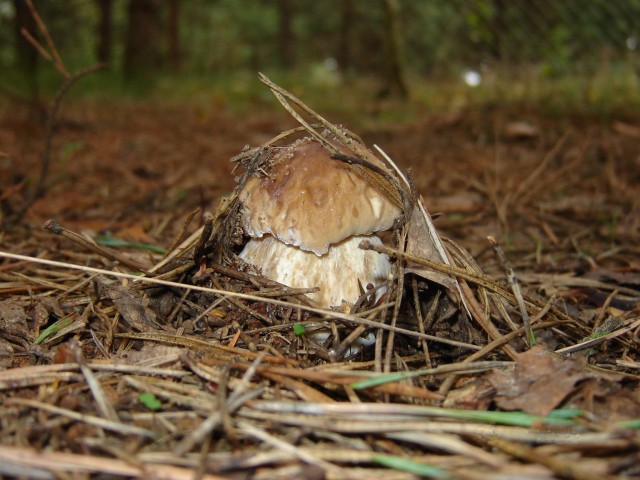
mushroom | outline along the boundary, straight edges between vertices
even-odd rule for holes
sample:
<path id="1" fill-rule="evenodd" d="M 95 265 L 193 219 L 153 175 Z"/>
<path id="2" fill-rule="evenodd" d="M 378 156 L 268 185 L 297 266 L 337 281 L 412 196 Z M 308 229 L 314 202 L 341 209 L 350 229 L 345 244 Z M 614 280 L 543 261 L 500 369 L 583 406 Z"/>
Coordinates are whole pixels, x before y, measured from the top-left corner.
<path id="1" fill-rule="evenodd" d="M 262 176 L 249 178 L 239 194 L 241 222 L 245 234 L 251 237 L 240 254 L 242 259 L 260 269 L 265 277 L 295 288 L 319 287 L 319 291 L 308 295 L 316 304 L 325 308 L 353 305 L 370 284 L 377 285 L 388 279 L 391 269 L 388 257 L 373 251 L 360 249 L 359 244 L 364 238 L 377 245 L 383 244 L 376 232 L 390 229 L 402 211 L 342 161 L 333 159 L 325 148 L 315 139 L 304 138 L 277 151 L 265 168 Z"/>

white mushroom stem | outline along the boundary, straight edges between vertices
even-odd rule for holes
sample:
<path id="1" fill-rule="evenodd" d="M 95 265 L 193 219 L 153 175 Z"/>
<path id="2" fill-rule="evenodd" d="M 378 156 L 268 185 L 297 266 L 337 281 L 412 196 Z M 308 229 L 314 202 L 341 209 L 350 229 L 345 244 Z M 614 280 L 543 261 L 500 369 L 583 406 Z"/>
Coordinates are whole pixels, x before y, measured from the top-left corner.
<path id="1" fill-rule="evenodd" d="M 361 241 L 366 239 L 375 245 L 382 245 L 382 241 L 375 235 L 357 235 L 330 246 L 326 254 L 320 255 L 284 243 L 270 235 L 265 235 L 261 238 L 251 238 L 239 256 L 249 263 L 259 268 L 264 276 L 285 285 L 297 288 L 319 287 L 319 291 L 308 296 L 321 307 L 341 306 L 344 302 L 351 305 L 355 303 L 369 284 L 377 285 L 388 279 L 391 271 L 390 263 L 387 256 L 370 250 L 363 250 L 358 247 Z M 375 298 L 379 298 L 384 291 L 379 290 Z"/>

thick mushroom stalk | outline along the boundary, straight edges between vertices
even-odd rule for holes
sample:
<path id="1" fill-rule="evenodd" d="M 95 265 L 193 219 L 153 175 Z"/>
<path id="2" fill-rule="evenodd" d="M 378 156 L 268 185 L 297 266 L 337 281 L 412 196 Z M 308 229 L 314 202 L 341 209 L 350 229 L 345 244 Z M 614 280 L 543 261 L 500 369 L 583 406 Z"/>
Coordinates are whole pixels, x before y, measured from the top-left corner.
<path id="1" fill-rule="evenodd" d="M 362 250 L 357 246 L 364 238 L 377 245 L 382 245 L 381 241 L 376 235 L 362 236 L 352 236 L 337 244 L 331 245 L 324 255 L 318 256 L 314 253 L 282 242 L 270 235 L 266 235 L 261 238 L 250 240 L 240 254 L 245 261 L 259 268 L 264 276 L 285 285 L 301 288 L 317 287 L 320 291 L 308 295 L 314 302 L 323 307 L 338 306 L 344 303 L 354 304 L 369 285 L 377 285 L 387 280 L 390 274 L 390 263 L 387 256 L 368 250 Z"/>
<path id="2" fill-rule="evenodd" d="M 251 238 L 240 255 L 245 261 L 258 267 L 266 277 L 292 287 L 318 287 L 320 291 L 310 296 L 319 306 L 328 307 L 355 303 L 369 283 L 375 285 L 387 280 L 391 267 L 387 257 L 376 252 L 359 250 L 358 245 L 364 238 L 381 245 L 375 233 L 389 229 L 401 214 L 400 209 L 342 162 L 331 158 L 328 152 L 316 140 L 305 138 L 279 150 L 264 168 L 264 176 L 249 179 L 240 193 L 242 227 Z"/>

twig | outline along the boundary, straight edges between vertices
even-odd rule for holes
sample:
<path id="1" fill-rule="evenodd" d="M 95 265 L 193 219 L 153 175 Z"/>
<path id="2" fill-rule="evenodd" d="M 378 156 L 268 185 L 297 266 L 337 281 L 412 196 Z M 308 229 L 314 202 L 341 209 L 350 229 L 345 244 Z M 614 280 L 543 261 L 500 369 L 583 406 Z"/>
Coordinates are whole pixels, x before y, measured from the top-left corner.
<path id="1" fill-rule="evenodd" d="M 240 382 L 224 406 L 224 413 L 228 414 L 232 413 L 243 405 L 248 400 L 256 397 L 263 393 L 263 388 L 259 388 L 246 392 L 250 379 L 254 376 L 257 368 L 264 359 L 266 355 L 264 353 L 257 356 L 249 368 L 244 374 Z M 199 443 L 215 429 L 223 419 L 223 413 L 220 406 L 191 433 L 182 440 L 173 450 L 174 454 L 181 456 L 190 451 L 195 445 Z"/>
<path id="2" fill-rule="evenodd" d="M 82 373 L 85 378 L 101 414 L 108 420 L 115 423 L 119 423 L 120 420 L 114 408 L 107 400 L 104 394 L 102 387 L 88 365 L 77 341 L 72 341 L 70 342 L 72 353 L 73 353 Z"/>
<path id="3" fill-rule="evenodd" d="M 107 458 L 86 453 L 78 454 L 56 451 L 2 445 L 0 449 L 0 463 L 7 465 L 15 465 L 21 468 L 30 467 L 41 469 L 47 471 L 76 473 L 80 476 L 89 473 L 96 473 L 105 476 L 123 476 L 143 479 L 154 478 L 169 480 L 193 480 L 193 470 L 160 463 L 153 464 L 145 462 L 144 468 L 140 468 L 122 460 L 111 458 Z M 206 474 L 201 476 L 199 480 L 224 480 L 229 478 L 216 475 Z"/>
<path id="4" fill-rule="evenodd" d="M 592 330 L 592 334 L 596 333 L 600 327 L 605 316 L 608 308 L 614 298 L 619 294 L 619 290 L 616 289 L 608 295 L 605 301 L 602 305 L 599 310 L 600 310 L 594 322 Z"/>
<path id="5" fill-rule="evenodd" d="M 447 265 L 429 260 L 425 258 L 405 253 L 388 247 L 375 245 L 365 240 L 360 244 L 360 248 L 367 250 L 372 250 L 397 258 L 403 258 L 408 261 L 420 264 L 433 269 L 433 270 L 464 279 L 481 286 L 502 296 L 511 302 L 515 301 L 513 294 L 492 278 L 480 273 L 473 273 L 463 268 L 457 267 L 453 265 Z M 556 317 L 576 323 L 573 319 L 553 306 L 549 309 Z M 526 298 L 525 300 L 531 305 L 542 309 L 542 307 L 539 302 L 532 299 Z M 530 310 L 535 311 L 531 306 Z"/>
<path id="6" fill-rule="evenodd" d="M 468 307 L 471 309 L 473 316 L 487 334 L 495 341 L 503 337 L 495 326 L 491 321 L 490 316 L 485 314 L 482 308 L 474 296 L 466 280 L 460 279 L 459 282 L 462 293 L 467 300 Z M 516 359 L 517 354 L 514 348 L 507 343 L 503 343 L 499 345 L 512 360 Z"/>
<path id="7" fill-rule="evenodd" d="M 526 334 L 525 338 L 529 347 L 535 346 L 536 340 L 534 334 L 530 327 L 529 316 L 525 305 L 520 286 L 512 266 L 503 250 L 494 237 L 488 236 L 487 238 L 495 253 L 495 254 L 505 273 L 507 281 L 510 286 L 515 298 L 520 311 Z"/>
<path id="8" fill-rule="evenodd" d="M 418 326 L 418 330 L 422 333 L 425 333 L 425 325 L 420 304 L 419 300 L 418 291 L 418 285 L 417 278 L 413 275 L 411 288 L 413 293 L 413 303 L 415 308 L 416 318 Z M 431 368 L 432 366 L 427 342 L 423 339 L 420 340 L 425 359 L 425 364 L 427 368 Z"/>
<path id="9" fill-rule="evenodd" d="M 80 71 L 71 76 L 67 76 L 65 81 L 58 90 L 53 103 L 47 115 L 45 130 L 45 141 L 40 163 L 40 170 L 36 185 L 25 203 L 15 217 L 20 220 L 37 199 L 43 196 L 46 190 L 46 184 L 50 166 L 52 142 L 54 132 L 55 122 L 64 97 L 73 84 L 85 76 L 106 67 L 106 64 L 98 64 Z"/>
<path id="10" fill-rule="evenodd" d="M 98 64 L 79 71 L 70 76 L 67 75 L 65 81 L 57 91 L 53 104 L 47 117 L 45 139 L 45 145 L 41 159 L 41 169 L 34 193 L 34 197 L 32 201 L 41 197 L 44 193 L 50 165 L 51 149 L 55 123 L 59 111 L 64 97 L 73 84 L 82 78 L 88 75 L 106 67 L 106 64 Z"/>
<path id="11" fill-rule="evenodd" d="M 404 283 L 405 275 L 398 275 L 395 284 L 396 294 L 394 300 L 394 307 L 392 313 L 391 324 L 392 328 L 396 326 L 401 304 L 403 299 Z M 388 372 L 391 370 L 391 360 L 394 353 L 394 343 L 395 335 L 393 330 L 388 333 L 387 338 L 385 356 L 384 360 L 383 371 Z M 404 268 L 404 262 L 400 259 L 394 267 L 400 271 Z M 402 238 L 401 244 L 404 244 L 405 238 Z M 390 289 L 394 286 L 392 285 Z"/>
<path id="12" fill-rule="evenodd" d="M 199 208 L 189 213 L 185 219 L 183 223 L 179 232 L 173 240 L 170 245 L 167 249 L 165 254 L 163 260 L 174 252 L 180 243 L 184 241 L 186 236 L 186 232 L 188 227 L 191 223 L 194 217 L 200 212 L 200 208 Z"/>
<path id="13" fill-rule="evenodd" d="M 534 171 L 531 172 L 524 181 L 523 180 L 512 195 L 507 195 L 502 206 L 503 209 L 509 202 L 516 204 L 528 195 L 529 196 L 537 190 L 535 183 L 538 178 L 544 171 L 547 167 L 550 161 L 554 158 L 570 137 L 571 129 L 567 129 L 564 133 L 558 140 L 551 150 L 545 155 L 543 159 Z"/>
<path id="14" fill-rule="evenodd" d="M 65 66 L 62 60 L 45 23 L 40 16 L 32 1 L 33 0 L 26 0 L 27 5 L 33 18 L 46 41 L 50 51 L 51 57 L 53 57 L 53 63 L 55 67 L 63 77 L 69 79 L 70 75 Z M 44 50 L 41 46 L 38 50 Z M 52 60 L 49 56 L 48 61 Z"/>
<path id="15" fill-rule="evenodd" d="M 232 298 L 224 298 L 224 300 L 232 305 L 262 321 L 267 325 L 273 325 L 273 320 L 265 315 L 246 305 L 238 299 Z M 212 283 L 217 289 L 222 290 L 222 288 L 219 283 L 213 278 L 211 278 Z"/>
<path id="16" fill-rule="evenodd" d="M 317 371 L 306 369 L 266 365 L 257 369 L 260 375 L 274 380 L 278 377 L 278 382 L 285 385 L 295 392 L 301 398 L 306 401 L 313 401 L 312 397 L 318 398 L 318 391 L 310 392 L 304 389 L 304 382 L 300 385 L 283 381 L 282 378 L 292 378 L 314 382 L 326 387 L 329 383 L 342 386 L 350 386 L 355 382 L 366 380 L 376 373 L 366 371 L 330 370 Z M 439 394 L 422 387 L 418 387 L 405 383 L 388 383 L 375 386 L 370 389 L 374 392 L 400 396 L 406 398 L 424 399 L 429 401 L 442 400 Z M 241 370 L 246 368 L 246 364 L 240 363 L 234 363 L 233 368 Z M 320 403 L 326 403 L 325 399 Z"/>
<path id="17" fill-rule="evenodd" d="M 51 383 L 56 380 L 56 376 L 59 380 L 80 381 L 82 377 L 76 372 L 81 367 L 76 363 L 64 363 L 62 364 L 42 365 L 9 369 L 0 371 L 0 390 L 10 389 L 14 389 L 47 383 Z M 163 368 L 156 368 L 143 366 L 112 363 L 111 364 L 97 363 L 89 363 L 88 365 L 92 370 L 104 372 L 115 372 L 142 375 L 158 375 L 174 377 L 182 377 L 190 374 L 181 370 L 174 370 Z"/>
<path id="18" fill-rule="evenodd" d="M 213 229 L 214 215 L 209 212 L 204 212 L 202 216 L 203 222 L 203 227 L 199 238 L 194 250 L 193 258 L 193 262 L 197 265 L 205 253 L 205 246 L 211 236 Z"/>
<path id="19" fill-rule="evenodd" d="M 141 272 L 146 272 L 146 268 L 137 262 L 130 260 L 94 243 L 85 237 L 67 229 L 52 220 L 49 220 L 44 223 L 43 229 L 62 236 L 108 259 L 119 263 L 125 266 Z"/>
<path id="20" fill-rule="evenodd" d="M 20 32 L 25 38 L 37 51 L 43 58 L 48 61 L 53 63 L 53 59 L 49 53 L 32 35 L 26 28 L 21 28 Z M 67 76 L 63 74 L 63 76 Z"/>
<path id="21" fill-rule="evenodd" d="M 334 473 L 335 478 L 345 478 L 345 475 L 341 468 L 326 461 L 315 457 L 307 452 L 283 440 L 277 438 L 271 435 L 264 430 L 257 427 L 246 422 L 239 422 L 240 430 L 249 435 L 256 438 L 280 451 L 284 451 L 305 462 L 320 468 L 325 471 Z"/>
<path id="22" fill-rule="evenodd" d="M 86 423 L 93 426 L 125 435 L 136 435 L 151 438 L 155 438 L 155 433 L 149 430 L 135 426 L 103 419 L 95 416 L 83 414 L 67 409 L 58 407 L 39 401 L 21 398 L 7 398 L 3 401 L 5 406 L 23 406 L 42 410 L 78 421 Z"/>
<path id="23" fill-rule="evenodd" d="M 489 444 L 499 449 L 508 454 L 527 461 L 541 464 L 549 468 L 561 477 L 578 480 L 603 480 L 602 475 L 592 474 L 584 468 L 574 465 L 571 460 L 563 460 L 559 458 L 543 454 L 532 447 L 514 443 L 505 440 L 493 438 L 487 440 Z"/>
<path id="24" fill-rule="evenodd" d="M 589 348 L 604 342 L 604 341 L 612 339 L 624 334 L 632 330 L 640 325 L 640 318 L 634 322 L 628 325 L 607 334 L 593 338 L 589 338 L 586 340 L 575 345 L 570 346 L 557 350 L 556 353 L 562 353 L 566 354 Z"/>

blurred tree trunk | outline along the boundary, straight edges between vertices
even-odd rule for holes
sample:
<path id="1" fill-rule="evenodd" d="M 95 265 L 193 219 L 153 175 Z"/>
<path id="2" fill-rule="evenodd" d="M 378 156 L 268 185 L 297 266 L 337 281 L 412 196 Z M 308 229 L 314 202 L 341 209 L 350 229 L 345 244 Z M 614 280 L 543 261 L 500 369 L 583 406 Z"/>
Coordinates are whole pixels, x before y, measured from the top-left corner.
<path id="1" fill-rule="evenodd" d="M 109 63 L 111 59 L 112 49 L 112 29 L 113 7 L 113 0 L 96 0 L 97 5 L 100 15 L 97 32 L 98 33 L 97 56 L 98 62 L 105 63 Z"/>
<path id="2" fill-rule="evenodd" d="M 398 0 L 382 0 L 385 13 L 386 26 L 387 30 L 387 84 L 381 93 L 382 96 L 397 94 L 403 98 L 408 96 L 409 90 L 406 78 L 406 68 L 403 53 L 403 42 L 400 21 L 400 5 Z"/>
<path id="3" fill-rule="evenodd" d="M 489 28 L 491 32 L 492 36 L 491 55 L 498 61 L 509 60 L 503 57 L 505 52 L 503 48 L 503 35 L 508 27 L 506 20 L 506 11 L 507 5 L 505 0 L 493 0 L 493 16 L 489 24 Z"/>
<path id="4" fill-rule="evenodd" d="M 342 0 L 341 4 L 340 19 L 340 37 L 337 55 L 338 63 L 343 72 L 349 72 L 352 68 L 352 42 L 353 38 L 352 33 L 355 16 L 355 6 L 353 0 Z"/>
<path id="5" fill-rule="evenodd" d="M 36 38 L 40 37 L 34 20 L 24 0 L 14 0 L 15 14 L 15 32 L 17 65 L 24 75 L 31 94 L 37 94 L 37 80 L 38 52 L 26 39 L 22 33 L 23 28 Z"/>
<path id="6" fill-rule="evenodd" d="M 282 67 L 287 68 L 292 68 L 295 64 L 295 37 L 293 29 L 293 15 L 294 17 L 293 6 L 291 0 L 278 0 L 279 20 L 279 34 L 278 43 Z"/>
<path id="7" fill-rule="evenodd" d="M 160 39 L 164 37 L 161 16 L 161 9 L 163 2 L 159 0 L 130 0 L 128 8 L 128 22 L 124 60 L 124 73 L 126 78 L 130 79 L 135 76 L 143 75 L 148 76 L 159 70 L 163 63 L 163 54 Z"/>
<path id="8" fill-rule="evenodd" d="M 168 45 L 169 59 L 172 70 L 176 72 L 180 70 L 181 62 L 181 53 L 179 35 L 179 21 L 180 15 L 179 0 L 169 0 L 168 27 Z"/>

